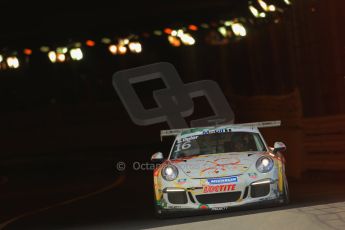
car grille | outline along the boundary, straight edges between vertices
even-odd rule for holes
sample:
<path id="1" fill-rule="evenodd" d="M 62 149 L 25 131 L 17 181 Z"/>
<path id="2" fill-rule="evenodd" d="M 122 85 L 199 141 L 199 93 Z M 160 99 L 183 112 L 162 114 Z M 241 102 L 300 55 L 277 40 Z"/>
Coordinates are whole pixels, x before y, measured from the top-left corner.
<path id="1" fill-rule="evenodd" d="M 255 185 L 251 185 L 251 189 L 250 194 L 252 198 L 262 197 L 268 195 L 270 191 L 270 184 L 268 183 L 266 184 L 261 184 Z"/>
<path id="2" fill-rule="evenodd" d="M 196 195 L 196 199 L 197 199 L 199 203 L 205 204 L 209 204 L 224 203 L 237 201 L 240 197 L 241 196 L 241 192 L 240 191 L 236 192 L 219 193 L 200 195 Z"/>
<path id="3" fill-rule="evenodd" d="M 247 186 L 245 189 L 243 196 L 243 199 L 247 198 L 248 194 L 249 187 Z"/>
<path id="4" fill-rule="evenodd" d="M 187 196 L 185 191 L 180 191 L 176 192 L 177 191 L 173 192 L 168 192 L 168 199 L 170 203 L 175 204 L 185 204 L 189 201 L 187 201 Z"/>

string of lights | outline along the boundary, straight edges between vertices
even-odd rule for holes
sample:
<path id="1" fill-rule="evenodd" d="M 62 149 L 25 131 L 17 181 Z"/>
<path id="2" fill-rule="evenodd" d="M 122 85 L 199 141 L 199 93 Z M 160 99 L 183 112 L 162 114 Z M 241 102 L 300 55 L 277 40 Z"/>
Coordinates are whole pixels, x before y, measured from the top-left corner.
<path id="1" fill-rule="evenodd" d="M 22 56 L 27 60 L 33 53 L 38 52 L 46 53 L 47 57 L 51 63 L 62 63 L 70 61 L 80 61 L 84 58 L 85 47 L 95 47 L 97 42 L 104 44 L 112 55 L 124 55 L 128 53 L 132 53 L 136 54 L 141 53 L 143 49 L 142 40 L 147 37 L 154 36 L 166 37 L 169 44 L 174 47 L 187 46 L 191 46 L 197 43 L 196 39 L 194 35 L 201 30 L 208 30 L 209 32 L 205 40 L 212 45 L 218 45 L 227 44 L 231 38 L 240 39 L 247 36 L 247 32 L 246 25 L 253 24 L 252 20 L 245 17 L 238 17 L 231 20 L 221 20 L 215 23 L 190 24 L 179 28 L 167 28 L 155 30 L 150 33 L 145 33 L 141 36 L 132 34 L 128 36 L 114 38 L 104 37 L 98 41 L 89 39 L 84 41 L 74 42 L 67 45 L 52 47 L 54 46 L 42 46 L 37 50 L 30 48 L 26 48 L 20 51 L 16 50 L 10 52 L 5 49 L 0 50 L 0 70 L 11 70 L 19 68 L 24 60 L 20 60 Z M 250 0 L 248 3 L 248 11 L 250 16 L 257 20 L 263 20 L 268 21 L 276 15 L 283 13 L 286 8 L 292 4 L 292 0 Z"/>

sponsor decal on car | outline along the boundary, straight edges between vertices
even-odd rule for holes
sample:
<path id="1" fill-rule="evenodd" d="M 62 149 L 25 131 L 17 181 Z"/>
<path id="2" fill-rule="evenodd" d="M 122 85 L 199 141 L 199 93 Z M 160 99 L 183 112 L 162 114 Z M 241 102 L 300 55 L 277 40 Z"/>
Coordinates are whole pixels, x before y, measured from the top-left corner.
<path id="1" fill-rule="evenodd" d="M 225 184 L 233 183 L 238 182 L 238 180 L 237 176 L 232 176 L 232 177 L 216 178 L 211 178 L 207 179 L 208 183 L 212 185 Z"/>
<path id="2" fill-rule="evenodd" d="M 180 209 L 184 207 L 180 206 L 169 206 L 169 208 L 174 209 Z"/>
<path id="3" fill-rule="evenodd" d="M 188 137 L 182 137 L 182 138 L 177 140 L 177 143 L 187 142 L 191 142 L 190 141 L 198 139 L 199 136 L 192 136 Z"/>
<path id="4" fill-rule="evenodd" d="M 199 207 L 199 209 L 209 209 L 209 206 L 206 204 L 200 204 Z"/>
<path id="5" fill-rule="evenodd" d="M 160 203 L 161 207 L 166 208 L 167 208 L 167 202 L 163 199 L 161 199 Z"/>
<path id="6" fill-rule="evenodd" d="M 231 132 L 231 129 L 229 128 L 222 128 L 224 129 L 209 130 L 204 130 L 202 134 L 204 135 L 218 133 L 222 133 Z"/>
<path id="7" fill-rule="evenodd" d="M 177 183 L 181 185 L 184 184 L 186 184 L 187 180 L 188 179 L 183 178 L 185 179 L 178 179 Z"/>
<path id="8" fill-rule="evenodd" d="M 257 177 L 257 173 L 253 172 L 255 173 L 248 173 L 248 176 L 252 179 L 256 179 Z"/>
<path id="9" fill-rule="evenodd" d="M 201 170 L 201 174 L 206 172 L 210 170 L 212 171 L 212 169 L 214 173 L 219 173 L 220 169 L 222 171 L 226 171 L 227 167 L 232 167 L 240 164 L 240 159 L 236 157 L 231 157 L 233 158 L 220 158 L 212 161 L 208 161 L 208 164 L 205 166 L 210 166 Z"/>
<path id="10" fill-rule="evenodd" d="M 206 193 L 221 192 L 234 191 L 236 188 L 236 184 L 227 184 L 225 185 L 213 185 L 215 186 L 208 185 L 203 187 L 203 193 Z"/>
<path id="11" fill-rule="evenodd" d="M 210 211 L 223 211 L 228 209 L 228 207 L 215 207 L 210 209 L 212 210 Z"/>

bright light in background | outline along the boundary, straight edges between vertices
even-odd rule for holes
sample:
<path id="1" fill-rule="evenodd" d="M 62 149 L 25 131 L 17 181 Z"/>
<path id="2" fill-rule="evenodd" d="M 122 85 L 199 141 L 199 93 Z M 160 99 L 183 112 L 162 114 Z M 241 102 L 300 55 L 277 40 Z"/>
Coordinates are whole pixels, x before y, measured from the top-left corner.
<path id="1" fill-rule="evenodd" d="M 74 42 L 74 47 L 79 48 L 83 45 L 82 44 L 81 42 L 76 42 L 75 44 Z"/>
<path id="2" fill-rule="evenodd" d="M 70 50 L 70 55 L 72 59 L 73 60 L 74 60 L 78 61 L 83 59 L 83 54 L 81 49 L 79 48 L 74 48 Z"/>
<path id="3" fill-rule="evenodd" d="M 251 5 L 250 4 L 249 9 L 253 15 L 253 16 L 257 18 L 260 17 L 259 11 L 253 6 Z"/>
<path id="4" fill-rule="evenodd" d="M 7 64 L 9 68 L 18 68 L 19 66 L 19 61 L 17 57 L 8 57 L 6 61 L 7 61 Z"/>
<path id="5" fill-rule="evenodd" d="M 54 63 L 56 62 L 56 57 L 57 59 L 56 54 L 56 52 L 54 51 L 50 51 L 48 54 L 48 56 L 51 62 Z"/>
<path id="6" fill-rule="evenodd" d="M 49 52 L 49 47 L 47 46 L 42 46 L 41 48 L 40 46 L 40 51 L 44 53 Z"/>
<path id="7" fill-rule="evenodd" d="M 129 44 L 129 48 L 131 52 L 136 53 L 141 53 L 142 51 L 142 45 L 138 42 L 132 42 L 130 43 Z"/>
<path id="8" fill-rule="evenodd" d="M 177 32 L 177 36 L 180 37 L 182 37 L 184 35 L 184 31 L 181 29 L 180 28 Z"/>
<path id="9" fill-rule="evenodd" d="M 197 31 L 198 29 L 199 28 L 195 25 L 192 24 L 188 26 L 188 29 L 193 31 Z"/>
<path id="10" fill-rule="evenodd" d="M 106 37 L 102 38 L 101 42 L 105 44 L 110 44 L 111 43 L 111 39 L 109 38 Z"/>
<path id="11" fill-rule="evenodd" d="M 62 62 L 64 62 L 66 59 L 66 57 L 64 53 L 58 53 L 56 57 L 57 59 L 57 61 Z"/>
<path id="12" fill-rule="evenodd" d="M 95 46 L 95 42 L 92 40 L 87 40 L 85 43 L 86 45 L 90 47 L 94 47 Z"/>
<path id="13" fill-rule="evenodd" d="M 261 12 L 259 16 L 262 18 L 265 18 L 266 17 L 266 13 L 265 12 Z"/>
<path id="14" fill-rule="evenodd" d="M 276 11 L 276 7 L 273 5 L 269 5 L 268 8 L 268 10 L 272 12 Z"/>
<path id="15" fill-rule="evenodd" d="M 171 36 L 172 34 L 171 38 L 169 35 L 168 39 L 170 43 L 174 46 L 180 46 L 180 43 L 176 41 L 176 39 L 179 40 L 174 36 L 176 36 L 179 37 L 184 45 L 193 45 L 195 44 L 195 40 L 192 36 L 191 34 L 187 33 L 184 32 L 183 29 L 180 29 L 176 31 L 178 32 L 172 31 Z M 175 40 L 174 38 L 175 37 Z"/>
<path id="16" fill-rule="evenodd" d="M 56 49 L 57 53 L 59 53 L 64 54 L 68 52 L 68 48 L 66 47 L 59 47 Z"/>
<path id="17" fill-rule="evenodd" d="M 172 30 L 171 35 L 173 36 L 177 36 L 177 31 L 176 30 Z"/>
<path id="18" fill-rule="evenodd" d="M 158 30 L 155 30 L 153 33 L 155 34 L 153 35 L 160 36 L 162 35 L 162 31 Z"/>
<path id="19" fill-rule="evenodd" d="M 32 54 L 32 50 L 27 48 L 23 50 L 23 52 L 24 54 L 29 56 L 30 55 Z"/>
<path id="20" fill-rule="evenodd" d="M 291 5 L 291 1 L 289 0 L 284 0 L 284 1 L 287 5 Z"/>
<path id="21" fill-rule="evenodd" d="M 247 33 L 245 27 L 240 23 L 233 23 L 231 26 L 231 27 L 233 31 L 236 36 L 242 36 L 242 37 L 246 36 Z"/>
<path id="22" fill-rule="evenodd" d="M 128 45 L 129 43 L 129 39 L 125 38 L 127 39 L 123 39 L 123 41 L 122 41 L 124 45 Z"/>
<path id="23" fill-rule="evenodd" d="M 116 48 L 118 49 L 118 53 L 123 55 L 124 54 L 127 52 L 127 48 L 125 46 L 121 45 L 120 45 Z"/>
<path id="24" fill-rule="evenodd" d="M 224 24 L 226 26 L 230 26 L 234 23 L 231 21 L 225 21 Z"/>
<path id="25" fill-rule="evenodd" d="M 224 27 L 219 27 L 218 29 L 219 33 L 223 35 L 225 38 L 227 35 L 227 29 L 223 26 Z"/>
<path id="26" fill-rule="evenodd" d="M 193 45 L 195 44 L 195 40 L 191 35 L 187 33 L 188 34 L 183 34 L 180 38 L 183 44 L 188 45 Z"/>
<path id="27" fill-rule="evenodd" d="M 179 47 L 181 44 L 181 42 L 177 37 L 169 35 L 168 38 L 169 43 L 173 46 L 175 47 Z"/>
<path id="28" fill-rule="evenodd" d="M 265 2 L 262 0 L 258 0 L 258 2 L 263 10 L 267 12 L 269 11 L 273 12 L 276 11 L 276 7 L 273 5 L 269 5 Z"/>
<path id="29" fill-rule="evenodd" d="M 108 48 L 111 53 L 115 55 L 116 53 L 117 55 L 117 46 L 115 45 L 110 45 Z"/>
<path id="30" fill-rule="evenodd" d="M 173 30 L 169 28 L 165 28 L 164 30 L 164 34 L 165 33 L 169 35 L 170 35 L 172 31 Z"/>
<path id="31" fill-rule="evenodd" d="M 258 2 L 263 10 L 268 11 L 268 7 L 267 3 L 262 0 L 258 0 Z"/>
<path id="32" fill-rule="evenodd" d="M 0 55 L 0 64 L 3 60 L 3 57 L 4 56 Z"/>

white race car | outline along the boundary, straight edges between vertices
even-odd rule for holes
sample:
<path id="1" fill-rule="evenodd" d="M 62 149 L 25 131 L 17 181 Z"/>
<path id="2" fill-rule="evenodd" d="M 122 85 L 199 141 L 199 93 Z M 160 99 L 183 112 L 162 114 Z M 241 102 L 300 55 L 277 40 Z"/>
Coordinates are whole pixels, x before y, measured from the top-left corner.
<path id="1" fill-rule="evenodd" d="M 286 148 L 284 144 L 276 141 L 273 148 L 268 147 L 258 128 L 280 126 L 280 121 L 225 125 L 212 127 L 169 130 L 161 130 L 161 137 L 168 136 L 176 136 L 168 158 L 164 161 L 162 152 L 155 153 L 152 157 L 151 161 L 162 163 L 154 171 L 154 183 L 155 209 L 158 216 L 167 215 L 181 211 L 214 210 L 223 210 L 232 207 L 271 202 L 282 204 L 289 202 L 288 184 L 285 173 L 284 158 L 282 153 Z"/>

